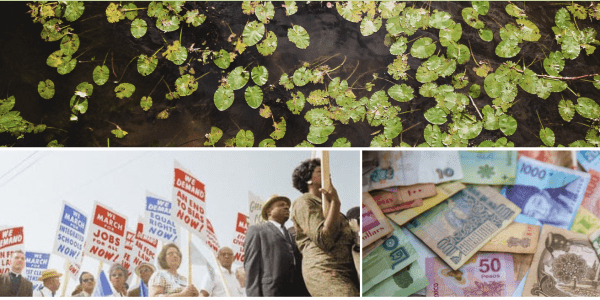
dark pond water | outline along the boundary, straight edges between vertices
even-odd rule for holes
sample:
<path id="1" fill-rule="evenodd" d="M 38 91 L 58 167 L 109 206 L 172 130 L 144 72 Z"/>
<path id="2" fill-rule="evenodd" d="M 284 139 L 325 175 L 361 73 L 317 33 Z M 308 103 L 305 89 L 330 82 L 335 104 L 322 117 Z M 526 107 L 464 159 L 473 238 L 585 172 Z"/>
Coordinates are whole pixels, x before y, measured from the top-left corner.
<path id="1" fill-rule="evenodd" d="M 86 2 L 84 15 L 71 24 L 81 41 L 78 61 L 96 61 L 78 63 L 74 71 L 64 76 L 45 64 L 47 57 L 60 48 L 59 42 L 44 42 L 40 37 L 42 25 L 33 23 L 25 2 L 0 2 L 0 21 L 3 28 L 0 32 L 0 99 L 13 94 L 16 98 L 15 108 L 28 121 L 53 127 L 40 134 L 29 134 L 19 141 L 6 134 L 0 134 L 0 145 L 43 146 L 54 139 L 67 146 L 106 146 L 109 138 L 111 146 L 202 146 L 212 125 L 224 130 L 224 135 L 218 145 L 222 146 L 224 140 L 235 136 L 240 129 L 251 130 L 255 136 L 255 147 L 273 131 L 273 120 L 260 117 L 257 109 L 250 108 L 244 99 L 244 89 L 236 91 L 234 104 L 225 111 L 217 111 L 212 98 L 224 73 L 212 63 L 204 65 L 193 60 L 191 64 L 197 75 L 212 72 L 199 80 L 199 89 L 190 96 L 170 101 L 164 97 L 169 91 L 161 77 L 174 89 L 174 82 L 180 75 L 178 66 L 159 56 L 158 68 L 146 78 L 137 72 L 135 62 L 127 64 L 140 54 L 150 55 L 166 44 L 179 39 L 180 31 L 164 33 L 155 27 L 155 18 L 148 18 L 144 10 L 138 15 L 149 24 L 148 33 L 140 39 L 133 38 L 130 32 L 131 21 L 125 20 L 115 24 L 108 23 L 105 12 L 108 2 Z M 344 63 L 332 76 L 338 76 L 359 87 L 372 80 L 373 73 L 395 82 L 408 84 L 415 89 L 415 98 L 407 103 L 392 102 L 401 107 L 402 112 L 417 111 L 400 115 L 405 129 L 415 126 L 394 140 L 394 146 L 401 141 L 414 145 L 424 142 L 423 131 L 428 123 L 422 113 L 436 104 L 435 99 L 422 97 L 417 93 L 421 84 L 415 80 L 395 81 L 387 73 L 387 67 L 395 58 L 384 44 L 385 24 L 373 35 L 365 37 L 360 34 L 360 24 L 347 21 L 325 2 L 298 3 L 298 13 L 287 17 L 281 2 L 273 2 L 276 9 L 275 19 L 265 26 L 278 36 L 278 47 L 273 55 L 265 57 L 259 54 L 255 47 L 250 47 L 232 63 L 225 72 L 254 63 L 266 66 L 269 72 L 268 88 L 263 88 L 265 104 L 271 107 L 276 120 L 285 117 L 288 129 L 284 138 L 276 142 L 277 147 L 293 147 L 306 139 L 310 124 L 304 120 L 304 113 L 311 108 L 308 103 L 301 115 L 293 115 L 285 105 L 291 94 L 278 84 L 282 72 L 291 74 L 305 62 L 314 63 L 333 56 L 327 63 L 332 68 Z M 519 89 L 516 103 L 508 112 L 518 120 L 518 132 L 507 138 L 518 146 L 538 146 L 542 144 L 537 137 L 540 127 L 536 112 L 540 115 L 544 124 L 556 133 L 557 143 L 566 144 L 586 137 L 585 119 L 578 115 L 569 123 L 563 121 L 558 112 L 558 102 L 563 98 L 576 102 L 577 97 L 567 89 L 544 100 Z M 246 23 L 257 18 L 243 14 L 240 2 L 191 2 L 185 5 L 186 9 L 199 9 L 208 19 L 199 27 L 188 27 L 183 22 L 182 45 L 198 47 L 204 43 L 212 50 L 226 49 L 231 52 L 234 48 L 227 40 L 231 30 L 240 36 Z M 463 34 L 459 42 L 468 45 L 470 40 L 475 57 L 490 63 L 494 69 L 507 60 L 495 55 L 494 48 L 500 42 L 499 29 L 515 19 L 505 12 L 506 2 L 491 2 L 489 15 L 480 17 L 494 33 L 494 42 L 482 42 L 475 30 L 462 21 L 461 12 L 471 2 L 431 2 L 431 8 L 449 12 L 462 26 Z M 539 27 L 542 37 L 539 42 L 523 42 L 519 56 L 509 60 L 523 59 L 527 64 L 544 58 L 544 52 L 560 50 L 552 32 L 555 12 L 561 7 L 555 2 L 525 2 L 525 9 L 531 20 Z M 95 86 L 88 110 L 77 122 L 69 121 L 70 114 L 69 101 L 79 83 L 86 81 L 93 84 L 92 72 L 103 60 L 108 52 L 106 63 L 111 71 L 109 81 L 103 86 Z M 372 127 L 365 121 L 346 125 L 336 123 L 336 130 L 322 146 L 331 146 L 337 138 L 346 137 L 353 146 L 367 147 L 380 127 Z M 600 72 L 600 49 L 591 56 L 583 55 L 572 61 L 567 60 L 562 76 L 576 76 Z M 306 50 L 299 49 L 287 39 L 287 29 L 293 25 L 302 25 L 310 34 L 310 45 Z M 575 93 L 599 101 L 598 92 L 590 82 L 574 81 L 568 85 Z M 42 99 L 36 90 L 38 82 L 49 78 L 56 84 L 56 93 L 51 100 Z M 124 82 L 135 84 L 136 90 L 131 98 L 117 99 L 113 88 Z M 473 70 L 475 63 L 471 60 L 465 65 L 458 65 L 457 73 L 465 68 L 471 82 L 483 86 L 483 78 L 476 76 Z M 504 135 L 499 131 L 483 130 L 480 136 L 470 141 L 470 145 L 476 145 L 486 139 L 496 139 Z M 387 90 L 392 84 L 378 79 L 372 92 L 354 90 L 359 99 L 381 89 Z M 409 40 L 423 35 L 438 41 L 438 29 L 418 30 Z M 153 106 L 147 113 L 140 108 L 140 99 L 152 92 Z M 414 78 L 421 60 L 410 57 L 408 75 Z M 110 133 L 117 125 L 130 134 L 118 140 Z M 479 108 L 492 103 L 482 90 L 482 96 L 474 100 Z M 592 27 L 600 32 L 598 21 L 577 21 L 580 27 Z M 172 108 L 168 120 L 157 120 L 155 115 L 168 108 Z M 325 86 L 310 84 L 297 90 L 308 96 L 311 90 Z M 530 67 L 539 74 L 545 73 L 539 61 Z M 407 2 L 407 6 L 426 7 L 429 3 Z M 452 84 L 449 77 L 437 79 L 437 84 Z M 147 7 L 148 2 L 136 2 L 137 7 Z M 469 111 L 475 115 L 475 109 L 470 104 Z M 445 51 L 438 43 L 437 50 Z"/>

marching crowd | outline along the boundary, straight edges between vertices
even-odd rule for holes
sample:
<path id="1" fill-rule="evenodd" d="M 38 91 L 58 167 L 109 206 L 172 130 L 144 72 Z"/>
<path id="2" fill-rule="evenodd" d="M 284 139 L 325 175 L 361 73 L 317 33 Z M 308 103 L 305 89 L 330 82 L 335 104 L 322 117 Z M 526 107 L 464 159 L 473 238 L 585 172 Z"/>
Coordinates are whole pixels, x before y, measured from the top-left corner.
<path id="1" fill-rule="evenodd" d="M 132 289 L 127 286 L 128 270 L 120 264 L 111 265 L 108 275 L 115 297 L 172 296 L 190 297 L 229 296 L 233 297 L 250 296 L 359 296 L 359 277 L 355 261 L 360 258 L 355 249 L 360 249 L 358 234 L 359 207 L 354 207 L 345 215 L 340 212 L 341 203 L 335 188 L 323 189 L 321 185 L 321 170 L 319 158 L 303 161 L 292 174 L 293 186 L 303 194 L 293 202 L 288 197 L 273 195 L 264 203 L 261 213 L 266 223 L 250 226 L 247 232 L 244 248 L 244 267 L 232 270 L 234 257 L 232 249 L 225 247 L 220 248 L 216 257 L 221 269 L 215 276 L 205 276 L 198 287 L 188 281 L 186 277 L 178 273 L 182 260 L 182 253 L 177 245 L 171 243 L 164 246 L 158 254 L 157 263 L 159 270 L 151 263 L 144 263 L 135 268 L 135 273 L 140 279 L 140 285 Z M 32 283 L 21 275 L 25 268 L 25 252 L 18 250 L 11 255 L 10 272 L 0 275 L 0 296 L 23 296 L 52 297 L 57 296 L 62 274 L 53 269 L 44 270 L 39 279 L 43 284 L 43 288 L 34 292 Z M 97 285 L 94 276 L 88 272 L 80 272 L 78 287 L 69 295 L 80 297 L 91 297 Z M 294 222 L 291 232 L 283 225 L 290 219 Z M 324 213 L 321 194 L 330 206 Z"/>

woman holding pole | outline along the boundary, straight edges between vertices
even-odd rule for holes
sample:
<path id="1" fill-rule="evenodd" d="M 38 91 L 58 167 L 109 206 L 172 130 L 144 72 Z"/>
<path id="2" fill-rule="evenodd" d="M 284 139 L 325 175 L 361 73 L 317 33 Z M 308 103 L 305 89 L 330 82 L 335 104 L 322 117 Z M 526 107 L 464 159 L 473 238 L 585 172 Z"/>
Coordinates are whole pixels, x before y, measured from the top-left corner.
<path id="1" fill-rule="evenodd" d="M 175 244 L 171 243 L 164 246 L 161 250 L 158 256 L 159 265 L 162 270 L 155 272 L 151 277 L 149 281 L 149 297 L 167 296 L 172 297 L 195 297 L 199 295 L 198 291 L 193 284 L 188 284 L 188 280 L 185 276 L 178 274 L 177 270 L 181 264 L 182 258 L 182 254 L 178 247 Z"/>
<path id="2" fill-rule="evenodd" d="M 296 230 L 296 242 L 303 256 L 302 265 L 302 272 L 307 288 L 312 296 L 338 297 L 343 296 L 359 296 L 359 284 L 358 275 L 353 261 L 352 249 L 355 239 L 347 218 L 340 211 L 340 200 L 336 190 L 331 184 L 326 188 L 322 188 L 321 168 L 319 159 L 311 159 L 303 162 L 295 169 L 292 176 L 293 186 L 304 194 L 293 202 L 291 219 Z"/>

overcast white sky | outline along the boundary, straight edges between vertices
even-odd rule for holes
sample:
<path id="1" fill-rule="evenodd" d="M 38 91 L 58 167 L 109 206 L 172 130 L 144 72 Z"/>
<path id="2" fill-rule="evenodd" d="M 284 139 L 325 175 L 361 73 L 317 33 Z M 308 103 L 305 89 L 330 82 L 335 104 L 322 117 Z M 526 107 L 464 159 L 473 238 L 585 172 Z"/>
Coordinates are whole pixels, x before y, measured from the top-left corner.
<path id="1" fill-rule="evenodd" d="M 258 195 L 263 201 L 273 194 L 286 195 L 293 201 L 301 194 L 292 187 L 291 178 L 292 170 L 302 161 L 311 157 L 311 151 L 269 150 L 189 150 L 76 150 L 62 149 L 58 151 L 46 150 L 26 150 L 4 149 L 0 158 L 0 198 L 2 202 L 0 213 L 0 226 L 24 226 L 25 250 L 51 253 L 63 200 L 82 210 L 90 219 L 95 199 L 129 218 L 129 229 L 134 229 L 133 224 L 142 213 L 145 202 L 145 192 L 149 191 L 171 201 L 174 172 L 174 159 L 178 161 L 206 186 L 207 215 L 213 224 L 221 246 L 231 246 L 234 234 L 237 211 L 248 214 L 248 190 Z M 360 203 L 360 152 L 355 150 L 330 152 L 332 180 L 341 198 L 343 213 Z M 51 254 L 50 266 L 64 272 L 64 259 Z M 98 262 L 84 257 L 83 270 L 96 273 Z M 72 280 L 67 290 L 69 296 L 75 285 Z M 187 269 L 182 267 L 179 272 L 186 275 Z M 287 227 L 292 225 L 288 220 Z"/>

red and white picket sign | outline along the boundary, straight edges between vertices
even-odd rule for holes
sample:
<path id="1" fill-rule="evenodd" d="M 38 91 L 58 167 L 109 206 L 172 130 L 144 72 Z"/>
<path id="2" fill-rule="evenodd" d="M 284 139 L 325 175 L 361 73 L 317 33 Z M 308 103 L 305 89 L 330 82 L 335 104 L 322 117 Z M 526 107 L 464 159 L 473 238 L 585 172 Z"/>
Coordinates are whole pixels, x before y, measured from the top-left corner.
<path id="1" fill-rule="evenodd" d="M 93 216 L 93 220 L 90 227 L 85 245 L 85 254 L 90 257 L 97 259 L 110 265 L 122 262 L 125 250 L 127 218 L 123 215 L 119 214 L 114 210 L 95 201 Z"/>
<path id="2" fill-rule="evenodd" d="M 239 212 L 237 217 L 235 235 L 233 240 L 234 260 L 240 262 L 244 263 L 244 244 L 247 230 L 248 226 L 248 216 Z"/>
<path id="3" fill-rule="evenodd" d="M 156 262 L 157 252 L 158 240 L 144 233 L 144 226 L 143 222 L 138 222 L 135 239 L 135 248 L 134 246 L 135 256 L 133 257 L 132 266 L 136 267 L 143 263 L 149 263 L 154 264 L 155 260 Z"/>
<path id="4" fill-rule="evenodd" d="M 128 272 L 128 275 L 130 278 L 135 267 L 133 266 L 132 265 L 133 258 L 135 255 L 134 247 L 135 245 L 135 232 L 131 231 L 132 230 L 127 230 L 126 234 L 123 258 L 121 265 L 126 268 Z"/>
<path id="5" fill-rule="evenodd" d="M 205 240 L 206 235 L 205 206 L 206 208 L 205 197 L 205 187 L 203 183 L 198 180 L 188 171 L 184 170 L 182 166 L 175 160 L 174 176 L 173 199 L 174 207 L 171 208 L 171 219 L 193 234 Z"/>
<path id="6" fill-rule="evenodd" d="M 207 217 L 206 221 L 207 223 L 206 234 L 206 238 L 205 240 L 206 244 L 213 252 L 217 253 L 220 247 L 213 227 L 211 223 Z"/>
<path id="7" fill-rule="evenodd" d="M 10 263 L 11 257 L 14 251 L 19 250 L 23 250 L 24 240 L 23 227 L 22 226 L 18 227 L 13 227 L 5 228 L 0 230 L 0 274 L 6 273 L 10 271 Z"/>

